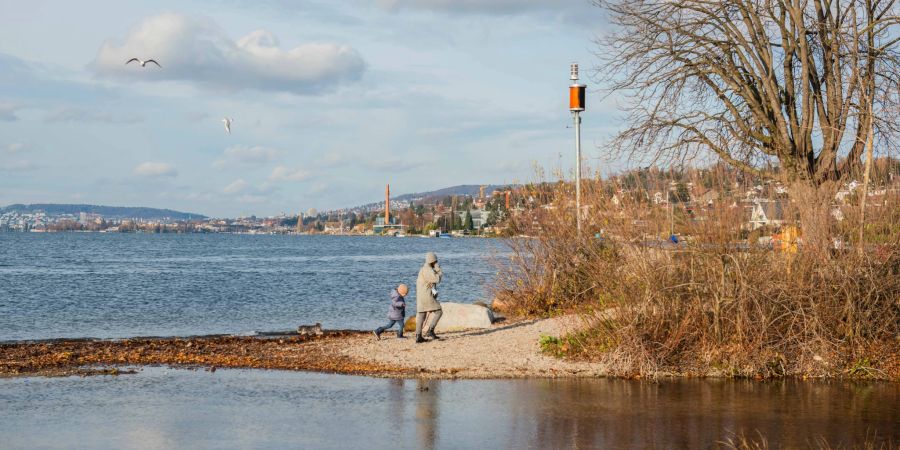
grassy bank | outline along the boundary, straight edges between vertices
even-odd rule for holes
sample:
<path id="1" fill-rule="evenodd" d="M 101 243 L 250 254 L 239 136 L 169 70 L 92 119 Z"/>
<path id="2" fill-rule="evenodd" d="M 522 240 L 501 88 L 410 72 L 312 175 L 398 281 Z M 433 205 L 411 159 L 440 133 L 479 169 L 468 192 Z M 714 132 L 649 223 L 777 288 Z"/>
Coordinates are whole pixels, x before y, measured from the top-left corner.
<path id="1" fill-rule="evenodd" d="M 864 249 L 834 245 L 835 239 L 852 243 L 853 203 L 845 206 L 843 222 L 836 219 L 832 209 L 785 199 L 785 221 L 771 245 L 764 245 L 767 231 L 742 229 L 747 210 L 739 204 L 722 201 L 707 205 L 657 205 L 614 184 L 591 182 L 585 184 L 585 231 L 578 237 L 575 227 L 570 184 L 536 187 L 532 197 L 541 199 L 541 205 L 524 209 L 510 224 L 534 238 L 509 240 L 514 256 L 512 265 L 503 270 L 496 292 L 497 301 L 510 312 L 524 316 L 544 316 L 577 312 L 591 325 L 573 334 L 543 338 L 544 351 L 561 357 L 600 362 L 614 375 L 628 376 L 670 374 L 765 378 L 790 376 L 900 379 L 900 239 L 896 230 L 897 199 L 886 199 L 883 207 L 872 214 Z M 798 241 L 790 237 L 787 226 L 794 226 L 808 233 Z M 680 243 L 666 240 L 673 228 Z"/>

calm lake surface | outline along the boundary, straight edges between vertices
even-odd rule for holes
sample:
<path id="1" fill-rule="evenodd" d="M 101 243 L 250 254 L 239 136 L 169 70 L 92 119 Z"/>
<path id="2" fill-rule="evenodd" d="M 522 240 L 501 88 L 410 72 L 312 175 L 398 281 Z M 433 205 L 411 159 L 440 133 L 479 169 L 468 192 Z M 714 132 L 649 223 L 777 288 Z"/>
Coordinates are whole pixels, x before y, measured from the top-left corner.
<path id="1" fill-rule="evenodd" d="M 824 438 L 834 448 L 863 442 L 868 436 L 900 443 L 900 384 L 780 381 L 767 383 L 717 380 L 687 380 L 653 383 L 619 380 L 536 380 L 452 381 L 396 380 L 311 373 L 250 370 L 195 371 L 146 366 L 135 375 L 86 377 L 0 379 L 0 449 L 69 448 L 388 448 L 392 449 L 559 448 L 713 448 L 737 434 L 764 436 L 770 448 L 807 448 Z M 47 235 L 0 233 L 0 340 L 153 335 L 185 335 L 291 329 L 301 323 L 322 322 L 327 328 L 366 328 L 382 324 L 389 288 L 402 281 L 412 285 L 426 251 L 437 251 L 447 276 L 441 287 L 442 299 L 468 302 L 489 297 L 486 287 L 495 275 L 492 255 L 504 256 L 505 246 L 498 240 L 292 236 L 104 234 L 59 233 Z"/>
<path id="2" fill-rule="evenodd" d="M 737 434 L 765 436 L 770 448 L 807 448 L 823 437 L 834 448 L 861 442 L 869 435 L 900 442 L 900 388 L 897 384 L 877 383 L 760 382 L 690 380 L 655 383 L 618 380 L 537 380 L 447 381 L 398 380 L 293 372 L 246 370 L 193 371 L 146 367 L 138 374 L 115 377 L 23 378 L 0 380 L 0 447 L 7 449 L 62 448 L 306 448 L 463 449 L 632 448 L 684 449 L 711 448 Z"/>
<path id="3" fill-rule="evenodd" d="M 491 298 L 486 288 L 496 272 L 491 256 L 507 251 L 501 240 L 466 238 L 448 239 L 318 236 L 194 234 L 0 233 L 0 341 L 70 337 L 119 337 L 246 333 L 295 329 L 297 325 L 321 322 L 325 328 L 373 328 L 385 321 L 389 290 L 401 282 L 410 285 L 409 308 L 414 310 L 415 279 L 427 251 L 436 251 L 446 276 L 440 287 L 441 300 L 467 302 Z"/>

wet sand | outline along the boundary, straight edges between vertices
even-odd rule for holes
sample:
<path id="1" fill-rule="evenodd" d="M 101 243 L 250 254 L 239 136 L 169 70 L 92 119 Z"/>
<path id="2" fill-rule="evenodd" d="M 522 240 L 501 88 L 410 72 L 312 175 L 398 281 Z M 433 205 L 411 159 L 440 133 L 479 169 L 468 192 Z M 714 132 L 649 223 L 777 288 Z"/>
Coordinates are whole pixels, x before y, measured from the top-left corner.
<path id="1" fill-rule="evenodd" d="M 559 335 L 562 330 L 561 318 L 497 324 L 491 329 L 444 334 L 441 341 L 415 344 L 410 332 L 405 339 L 397 339 L 390 330 L 377 342 L 369 331 L 326 331 L 320 336 L 281 335 L 275 336 L 203 336 L 184 338 L 139 338 L 115 340 L 84 339 L 5 343 L 0 345 L 0 377 L 31 376 L 54 376 L 128 373 L 128 367 L 160 365 L 214 370 L 218 368 L 247 368 L 293 370 L 403 378 L 500 378 L 549 377 L 592 377 L 604 374 L 597 364 L 564 361 L 541 354 L 538 341 L 542 334 Z"/>

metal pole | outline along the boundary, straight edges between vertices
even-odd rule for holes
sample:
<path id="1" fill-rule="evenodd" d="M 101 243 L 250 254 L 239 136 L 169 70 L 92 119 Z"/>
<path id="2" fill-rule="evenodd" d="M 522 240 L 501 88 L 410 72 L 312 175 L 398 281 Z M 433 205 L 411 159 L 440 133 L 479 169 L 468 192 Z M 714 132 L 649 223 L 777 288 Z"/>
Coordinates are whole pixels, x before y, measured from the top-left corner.
<path id="1" fill-rule="evenodd" d="M 582 173 L 581 166 L 581 133 L 580 129 L 581 125 L 580 111 L 574 111 L 574 122 L 576 138 L 576 172 L 575 176 L 576 190 L 576 217 L 577 231 L 579 238 L 581 235 L 582 226 L 581 209 L 581 177 Z"/>
<path id="2" fill-rule="evenodd" d="M 868 192 L 873 155 L 874 127 L 874 120 L 870 109 L 870 125 L 866 142 L 866 158 L 860 208 L 860 222 L 858 246 L 860 254 L 864 254 L 864 241 L 865 219 L 865 215 Z"/>

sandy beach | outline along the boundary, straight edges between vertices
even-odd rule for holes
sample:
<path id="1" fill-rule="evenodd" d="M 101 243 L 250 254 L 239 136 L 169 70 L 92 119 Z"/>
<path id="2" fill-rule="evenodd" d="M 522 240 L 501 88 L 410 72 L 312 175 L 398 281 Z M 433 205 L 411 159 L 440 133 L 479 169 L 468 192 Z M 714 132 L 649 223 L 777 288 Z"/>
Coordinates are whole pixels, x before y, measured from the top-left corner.
<path id="1" fill-rule="evenodd" d="M 568 327 L 575 326 L 571 317 L 500 323 L 488 329 L 442 334 L 443 340 L 415 344 L 413 338 L 398 339 L 388 331 L 378 342 L 370 331 L 326 331 L 321 336 L 204 336 L 185 338 L 141 338 L 110 340 L 62 340 L 0 344 L 0 376 L 55 376 L 128 373 L 130 369 L 147 365 L 161 365 L 212 370 L 219 368 L 250 368 L 313 371 L 386 377 L 455 378 L 593 377 L 603 375 L 602 367 L 596 364 L 564 361 L 541 354 L 538 341 L 542 335 L 558 336 Z"/>
<path id="2" fill-rule="evenodd" d="M 602 367 L 596 364 L 563 360 L 542 354 L 540 349 L 539 340 L 542 335 L 559 336 L 576 325 L 576 319 L 572 317 L 560 317 L 549 319 L 531 320 L 496 324 L 490 329 L 441 334 L 441 340 L 415 345 L 412 338 L 398 339 L 391 332 L 385 332 L 380 341 L 366 340 L 345 349 L 345 355 L 353 360 L 388 366 L 409 368 L 418 371 L 423 377 L 440 378 L 450 374 L 458 378 L 570 377 L 588 377 L 604 375 Z"/>

